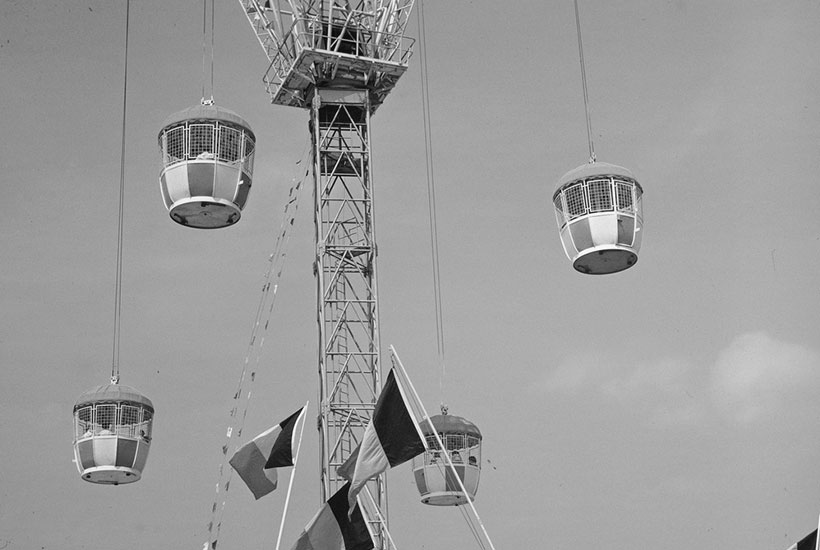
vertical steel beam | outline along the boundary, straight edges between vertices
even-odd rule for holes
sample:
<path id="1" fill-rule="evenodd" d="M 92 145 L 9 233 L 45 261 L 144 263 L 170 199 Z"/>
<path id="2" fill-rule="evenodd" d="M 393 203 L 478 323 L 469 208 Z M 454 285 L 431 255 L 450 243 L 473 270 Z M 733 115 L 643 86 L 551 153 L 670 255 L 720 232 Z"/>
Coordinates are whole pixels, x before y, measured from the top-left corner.
<path id="1" fill-rule="evenodd" d="M 315 270 L 317 284 L 319 347 L 319 429 L 321 433 L 320 466 L 322 497 L 325 501 L 346 482 L 336 471 L 356 448 L 372 415 L 381 387 L 376 260 L 370 151 L 370 99 L 367 89 L 347 90 L 335 88 L 316 88 L 312 99 L 310 125 L 313 149 L 314 175 Z M 381 475 L 369 488 L 382 517 L 387 517 L 386 482 Z M 376 513 L 362 510 L 376 535 L 377 548 L 386 549 L 388 545 Z"/>

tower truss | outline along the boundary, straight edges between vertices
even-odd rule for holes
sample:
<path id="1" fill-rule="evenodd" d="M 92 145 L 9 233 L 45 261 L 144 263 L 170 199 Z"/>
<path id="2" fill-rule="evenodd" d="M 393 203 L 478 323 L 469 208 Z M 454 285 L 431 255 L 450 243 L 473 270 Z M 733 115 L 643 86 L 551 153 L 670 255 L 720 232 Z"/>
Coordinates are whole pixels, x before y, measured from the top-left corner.
<path id="1" fill-rule="evenodd" d="M 315 251 L 314 269 L 317 283 L 317 317 L 319 337 L 319 420 L 322 500 L 326 500 L 346 482 L 336 471 L 354 452 L 370 419 L 382 386 L 381 378 L 373 188 L 370 151 L 370 118 L 406 71 L 414 40 L 403 35 L 415 0 L 239 0 L 264 52 L 270 63 L 263 80 L 273 104 L 309 109 L 313 152 Z M 387 489 L 385 476 L 377 477 L 359 499 L 379 550 L 391 548 L 382 520 L 387 517 Z"/>
<path id="2" fill-rule="evenodd" d="M 369 105 L 366 90 L 317 89 L 312 101 L 310 125 L 313 140 L 316 247 L 315 264 L 318 304 L 320 398 L 322 405 L 320 430 L 322 437 L 322 486 L 327 498 L 346 482 L 335 471 L 354 451 L 372 414 L 381 386 L 375 234 L 374 230 L 372 180 L 370 166 Z M 379 479 L 372 493 L 378 504 L 384 500 L 384 483 Z"/>

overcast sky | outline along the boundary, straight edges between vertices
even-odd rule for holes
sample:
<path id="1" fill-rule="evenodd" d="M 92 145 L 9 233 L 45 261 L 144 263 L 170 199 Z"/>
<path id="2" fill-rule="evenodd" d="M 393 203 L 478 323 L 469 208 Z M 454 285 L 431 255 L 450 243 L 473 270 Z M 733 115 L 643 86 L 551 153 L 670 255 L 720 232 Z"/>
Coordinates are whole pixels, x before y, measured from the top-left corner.
<path id="1" fill-rule="evenodd" d="M 484 465 L 476 506 L 497 549 L 544 547 L 783 550 L 816 527 L 820 506 L 820 191 L 820 33 L 818 0 L 592 0 L 580 2 L 593 132 L 598 159 L 629 168 L 644 188 L 644 238 L 637 265 L 624 273 L 598 277 L 577 274 L 563 254 L 550 202 L 559 176 L 587 161 L 587 141 L 572 1 L 425 2 L 446 357 L 444 391 L 439 389 L 418 57 L 372 120 L 383 363 L 389 365 L 387 345 L 395 346 L 430 410 L 443 400 L 484 433 Z M 248 345 L 265 270 L 308 136 L 306 111 L 270 105 L 261 81 L 268 64 L 236 0 L 216 2 L 215 101 L 247 119 L 258 137 L 254 187 L 240 223 L 226 230 L 196 231 L 172 223 L 160 199 L 156 137 L 166 116 L 200 102 L 202 79 L 202 1 L 135 0 L 131 5 L 122 311 L 121 381 L 149 395 L 157 409 L 151 453 L 142 481 L 125 487 L 96 486 L 81 480 L 72 461 L 72 405 L 83 391 L 108 381 L 111 365 L 122 105 L 125 0 L 0 1 L 0 179 L 0 365 L 0 549 L 125 550 L 144 548 L 201 548 L 206 537 L 229 408 Z M 257 376 L 244 434 L 257 434 L 311 400 L 312 406 L 283 543 L 288 549 L 319 505 L 317 434 L 313 428 L 318 384 L 310 185 L 304 194 Z M 391 529 L 399 549 L 476 548 L 458 510 L 422 506 L 407 465 L 389 473 Z M 284 490 L 256 502 L 236 478 L 228 497 L 220 549 L 274 548 Z M 408 33 L 417 37 L 415 13 Z"/>

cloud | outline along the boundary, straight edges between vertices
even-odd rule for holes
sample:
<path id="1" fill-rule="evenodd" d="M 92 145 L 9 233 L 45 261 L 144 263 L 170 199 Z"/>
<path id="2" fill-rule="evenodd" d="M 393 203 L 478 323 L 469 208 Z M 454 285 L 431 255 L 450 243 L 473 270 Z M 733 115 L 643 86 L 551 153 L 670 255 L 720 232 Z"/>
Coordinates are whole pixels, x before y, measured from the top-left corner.
<path id="1" fill-rule="evenodd" d="M 729 417 L 742 423 L 754 422 L 764 416 L 780 415 L 805 405 L 818 390 L 817 375 L 820 364 L 820 354 L 811 348 L 775 339 L 763 332 L 752 332 L 738 336 L 719 355 L 712 370 L 711 381 L 712 396 L 717 407 Z"/>
<path id="2" fill-rule="evenodd" d="M 692 363 L 682 358 L 665 357 L 654 360 L 635 362 L 629 358 L 619 358 L 611 354 L 584 352 L 570 356 L 547 372 L 535 390 L 552 394 L 561 394 L 575 399 L 586 398 L 597 400 L 602 398 L 621 405 L 638 415 L 646 423 L 659 427 L 695 424 L 703 415 L 702 392 L 696 390 L 704 384 L 694 381 L 698 371 Z"/>
<path id="3" fill-rule="evenodd" d="M 652 393 L 663 392 L 684 392 L 693 366 L 683 358 L 665 357 L 654 361 L 638 363 L 620 377 L 614 377 L 602 384 L 601 389 L 604 393 L 622 400 L 632 400 Z"/>
<path id="4" fill-rule="evenodd" d="M 739 334 L 717 353 L 715 361 L 700 366 L 687 357 L 669 356 L 635 362 L 632 358 L 588 351 L 568 356 L 560 363 L 547 371 L 533 390 L 577 399 L 605 400 L 632 410 L 652 425 L 659 427 L 694 425 L 711 415 L 719 414 L 731 423 L 752 424 L 771 418 L 780 423 L 812 415 L 820 416 L 820 357 L 820 353 L 812 348 L 776 339 L 764 331 Z"/>
<path id="5" fill-rule="evenodd" d="M 603 367 L 612 361 L 602 354 L 591 352 L 582 352 L 566 358 L 554 368 L 546 372 L 536 389 L 550 393 L 566 393 L 573 394 L 597 385 L 606 373 Z"/>

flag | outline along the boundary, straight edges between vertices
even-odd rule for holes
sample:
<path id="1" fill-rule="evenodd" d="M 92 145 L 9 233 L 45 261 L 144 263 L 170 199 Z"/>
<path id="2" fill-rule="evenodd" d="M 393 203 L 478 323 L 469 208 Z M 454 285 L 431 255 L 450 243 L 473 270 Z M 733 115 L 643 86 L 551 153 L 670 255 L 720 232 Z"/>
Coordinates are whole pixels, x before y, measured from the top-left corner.
<path id="1" fill-rule="evenodd" d="M 291 550 L 324 550 L 329 549 L 360 550 L 373 550 L 374 545 L 361 512 L 357 503 L 349 515 L 348 494 L 350 483 L 346 483 L 341 489 L 334 494 L 312 519 L 305 528 Z"/>
<path id="2" fill-rule="evenodd" d="M 368 480 L 382 473 L 389 467 L 395 467 L 420 454 L 425 450 L 425 444 L 419 433 L 416 423 L 407 407 L 392 368 L 376 404 L 373 416 L 364 433 L 362 441 L 355 452 L 355 465 L 350 474 L 349 508 L 356 504 L 356 497 Z M 343 464 L 341 468 L 343 473 L 350 470 Z"/>
<path id="3" fill-rule="evenodd" d="M 356 447 L 349 457 L 346 459 L 344 463 L 337 467 L 337 475 L 342 478 L 348 481 L 351 481 L 353 477 L 353 472 L 355 468 L 358 456 L 359 451 L 359 447 Z"/>
<path id="4" fill-rule="evenodd" d="M 272 427 L 238 449 L 230 459 L 229 463 L 237 472 L 257 499 L 275 490 L 277 486 L 277 477 L 276 468 L 294 465 L 293 453 L 295 425 L 306 409 L 303 407 L 276 426 Z"/>
<path id="5" fill-rule="evenodd" d="M 816 550 L 818 530 L 816 529 L 797 543 L 791 546 L 788 550 Z"/>

